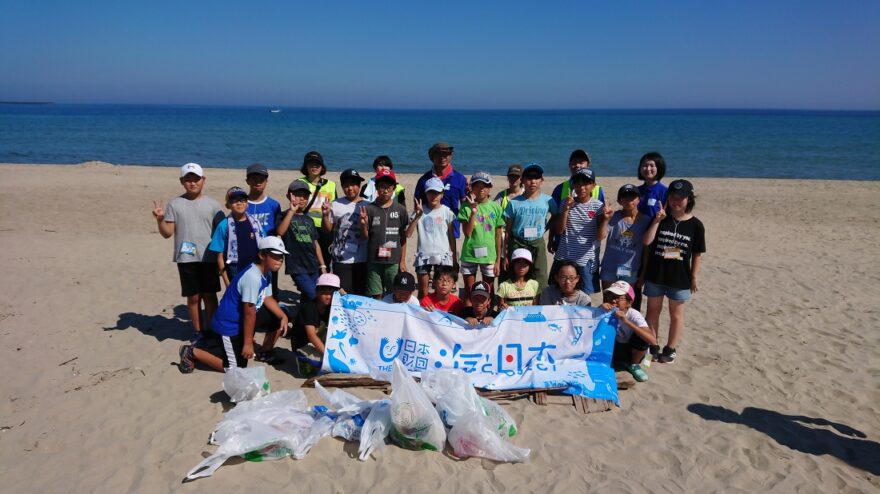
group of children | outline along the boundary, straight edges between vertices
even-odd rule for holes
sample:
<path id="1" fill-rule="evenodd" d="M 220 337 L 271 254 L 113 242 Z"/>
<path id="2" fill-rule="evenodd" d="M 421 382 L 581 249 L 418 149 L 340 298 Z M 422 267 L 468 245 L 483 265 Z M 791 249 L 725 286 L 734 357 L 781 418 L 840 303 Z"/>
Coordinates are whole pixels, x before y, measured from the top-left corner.
<path id="1" fill-rule="evenodd" d="M 163 237 L 175 236 L 175 255 L 183 291 L 198 336 L 206 325 L 221 338 L 224 356 L 214 357 L 196 342 L 180 347 L 181 371 L 189 372 L 198 360 L 217 370 L 243 364 L 250 358 L 277 363 L 273 350 L 276 339 L 286 333 L 289 315 L 277 304 L 277 273 L 282 263 L 301 295 L 300 309 L 293 320 L 294 347 L 320 358 L 332 294 L 335 290 L 457 314 L 475 325 L 488 325 L 501 309 L 525 305 L 591 305 L 591 294 L 603 291 L 603 308 L 615 309 L 619 323 L 615 359 L 639 381 L 648 379 L 639 363 L 648 351 L 656 361 L 673 363 L 684 324 L 684 304 L 698 288 L 697 277 L 705 244 L 703 225 L 692 213 L 695 203 L 693 185 L 685 179 L 662 185 L 666 162 L 659 153 L 644 154 L 637 169 L 641 185 L 626 184 L 617 191 L 618 211 L 607 202 L 585 151 L 575 150 L 568 161 L 572 176 L 548 195 L 541 192 L 545 173 L 540 164 L 514 165 L 507 170 L 508 187 L 491 199 L 492 176 L 476 171 L 468 180 L 452 168 L 452 146 L 438 142 L 428 151 L 433 167 L 418 180 L 411 213 L 406 209 L 405 190 L 397 181 L 390 158 L 381 155 L 373 163 L 375 175 L 368 182 L 353 168 L 340 173 L 342 195 L 337 198 L 336 184 L 323 178 L 327 169 L 320 154 L 312 150 L 303 157 L 303 177 L 288 184 L 288 210 L 265 194 L 269 170 L 257 163 L 246 170 L 249 191 L 233 186 L 226 193 L 228 216 L 218 218 L 219 204 L 202 194 L 204 172 L 192 162 L 180 168 L 185 195 L 172 200 L 164 210 L 158 202 L 153 212 Z M 666 345 L 660 350 L 657 331 L 664 297 L 669 299 L 670 325 Z M 407 239 L 417 236 L 411 275 L 407 262 Z M 253 344 L 254 332 L 267 332 L 262 345 Z M 219 278 L 227 288 L 217 310 Z M 646 318 L 639 313 L 642 294 L 648 298 Z M 464 278 L 464 297 L 457 297 L 458 274 Z M 205 306 L 205 325 L 199 320 L 200 301 Z M 547 273 L 547 252 L 555 255 Z M 455 239 L 464 235 L 460 254 Z M 601 241 L 606 247 L 600 259 Z"/>

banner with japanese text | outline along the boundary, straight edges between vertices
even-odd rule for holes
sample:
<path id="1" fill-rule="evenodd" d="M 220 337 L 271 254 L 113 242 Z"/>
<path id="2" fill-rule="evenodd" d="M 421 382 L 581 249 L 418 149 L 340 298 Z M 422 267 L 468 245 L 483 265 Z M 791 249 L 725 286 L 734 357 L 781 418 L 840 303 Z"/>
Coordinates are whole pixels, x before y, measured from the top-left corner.
<path id="1" fill-rule="evenodd" d="M 615 376 L 610 364 L 614 345 L 615 331 L 612 313 L 595 308 L 575 306 L 533 306 L 512 308 L 501 312 L 489 327 L 471 328 L 463 319 L 441 312 L 429 312 L 408 304 L 388 304 L 369 298 L 352 295 L 341 296 L 337 293 L 333 299 L 328 327 L 322 372 L 385 375 L 391 372 L 392 362 L 397 358 L 415 375 L 429 368 L 461 369 L 470 374 L 475 385 L 481 388 L 496 390 L 568 386 L 567 393 L 619 403 Z"/>

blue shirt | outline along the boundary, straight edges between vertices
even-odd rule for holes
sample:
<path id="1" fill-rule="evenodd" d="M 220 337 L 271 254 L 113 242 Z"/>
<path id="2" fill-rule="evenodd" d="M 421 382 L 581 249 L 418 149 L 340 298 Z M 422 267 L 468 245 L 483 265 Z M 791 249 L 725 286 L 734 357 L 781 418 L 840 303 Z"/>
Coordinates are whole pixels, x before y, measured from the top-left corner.
<path id="1" fill-rule="evenodd" d="M 243 320 L 242 303 L 250 303 L 255 305 L 257 310 L 262 306 L 266 296 L 272 296 L 271 281 L 271 273 L 262 274 L 257 264 L 251 264 L 249 268 L 240 272 L 230 283 L 220 302 L 211 322 L 211 330 L 223 336 L 237 336 L 241 331 L 241 325 Z"/>
<path id="2" fill-rule="evenodd" d="M 445 189 L 441 204 L 446 205 L 454 214 L 457 218 L 461 201 L 466 196 L 467 182 L 465 176 L 453 169 L 446 177 L 442 179 Z M 428 203 L 425 191 L 425 182 L 431 178 L 435 177 L 433 169 L 424 174 L 418 179 L 414 193 L 414 198 L 421 200 L 424 204 Z M 458 219 L 454 218 L 453 221 L 455 238 L 460 238 L 460 224 Z"/>
<path id="3" fill-rule="evenodd" d="M 505 220 L 512 219 L 512 234 L 519 239 L 528 240 L 534 240 L 542 237 L 546 229 L 548 213 L 556 213 L 556 203 L 549 195 L 541 193 L 536 199 L 528 200 L 522 195 L 510 200 L 503 214 Z"/>
<path id="4" fill-rule="evenodd" d="M 270 197 L 265 197 L 261 202 L 255 203 L 248 200 L 248 206 L 247 213 L 258 221 L 261 226 L 263 236 L 272 235 L 276 235 L 276 218 L 281 214 L 281 208 L 279 202 Z"/>
<path id="5" fill-rule="evenodd" d="M 234 225 L 238 251 L 236 264 L 242 266 L 246 266 L 255 261 L 257 257 L 257 238 L 249 220 L 245 219 L 241 221 L 235 221 Z M 224 260 L 228 261 L 227 243 L 228 235 L 228 221 L 224 220 L 219 222 L 214 231 L 208 250 L 220 253 L 224 256 Z"/>
<path id="6" fill-rule="evenodd" d="M 644 184 L 637 186 L 640 194 L 640 200 L 637 209 L 640 213 L 651 219 L 655 217 L 662 204 L 666 204 L 668 187 L 659 182 L 651 186 L 647 186 Z"/>

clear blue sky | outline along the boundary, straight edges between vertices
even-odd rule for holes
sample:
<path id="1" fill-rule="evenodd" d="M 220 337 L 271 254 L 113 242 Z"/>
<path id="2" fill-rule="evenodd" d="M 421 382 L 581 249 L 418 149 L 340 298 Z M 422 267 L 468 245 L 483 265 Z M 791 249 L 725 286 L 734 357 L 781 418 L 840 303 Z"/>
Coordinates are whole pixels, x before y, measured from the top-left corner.
<path id="1" fill-rule="evenodd" d="M 71 103 L 149 103 L 378 108 L 683 108 L 880 109 L 880 1 L 601 1 L 591 2 L 449 1 L 319 2 L 279 1 L 86 1 L 0 0 L 0 100 L 42 100 Z"/>

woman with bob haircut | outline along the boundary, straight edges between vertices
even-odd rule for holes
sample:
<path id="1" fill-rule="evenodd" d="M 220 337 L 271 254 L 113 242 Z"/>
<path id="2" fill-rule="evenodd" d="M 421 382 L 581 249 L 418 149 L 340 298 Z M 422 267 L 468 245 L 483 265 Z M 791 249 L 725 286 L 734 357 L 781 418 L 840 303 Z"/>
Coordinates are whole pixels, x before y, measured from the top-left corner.
<path id="1" fill-rule="evenodd" d="M 665 160 L 661 154 L 657 152 L 649 152 L 641 157 L 637 171 L 637 178 L 643 182 L 638 188 L 640 195 L 640 201 L 637 209 L 642 214 L 651 219 L 657 214 L 662 205 L 666 203 L 668 190 L 666 186 L 660 182 L 665 175 L 666 171 L 666 165 Z"/>

